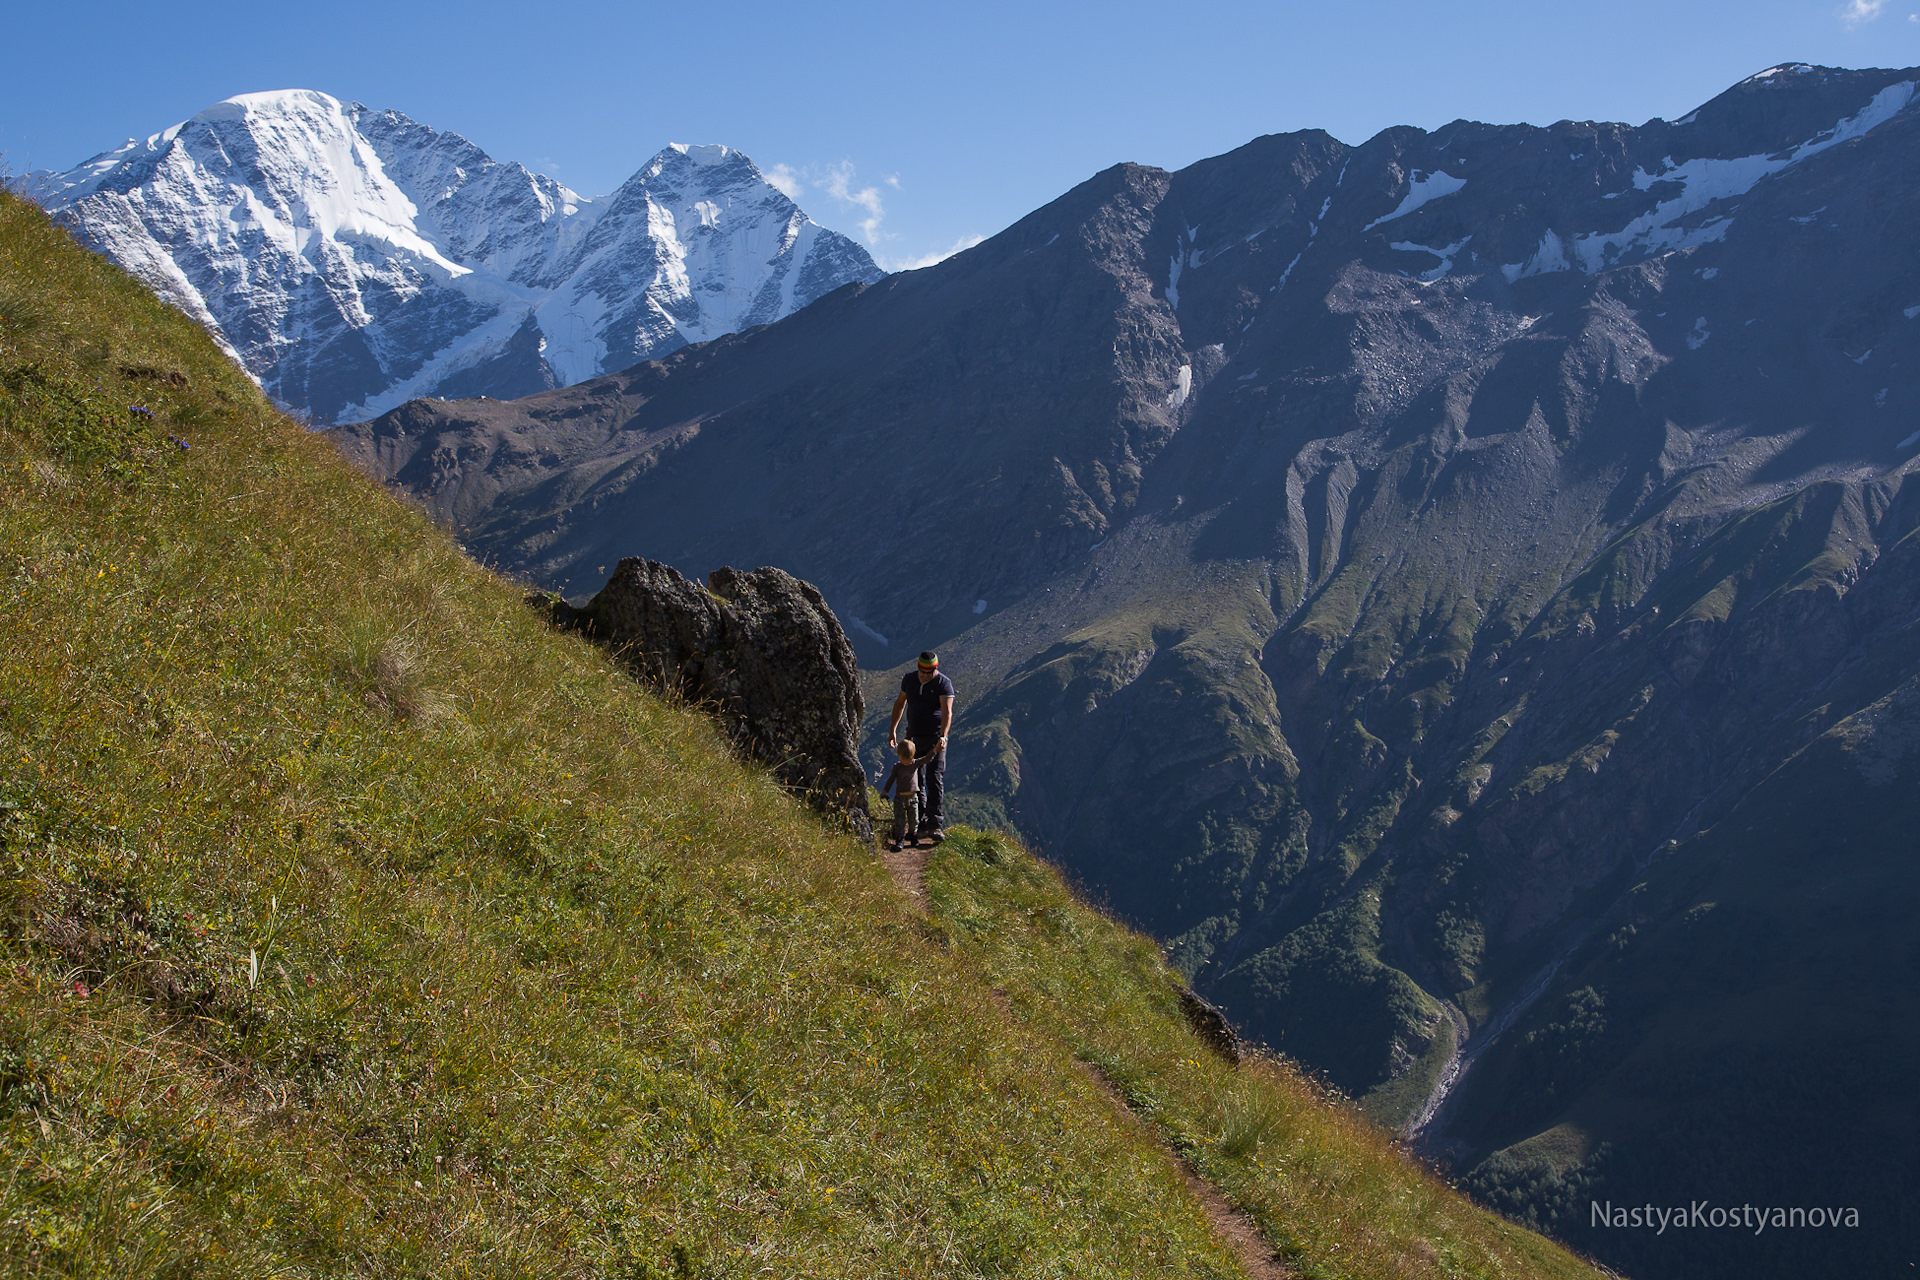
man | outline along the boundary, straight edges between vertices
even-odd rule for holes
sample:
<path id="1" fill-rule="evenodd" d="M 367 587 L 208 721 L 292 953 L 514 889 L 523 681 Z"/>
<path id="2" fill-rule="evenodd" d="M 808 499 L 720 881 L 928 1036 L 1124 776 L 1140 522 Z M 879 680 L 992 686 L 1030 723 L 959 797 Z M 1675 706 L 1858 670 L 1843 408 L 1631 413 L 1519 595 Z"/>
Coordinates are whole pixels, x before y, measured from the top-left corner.
<path id="1" fill-rule="evenodd" d="M 944 839 L 942 804 L 946 745 L 953 718 L 954 687 L 950 679 L 938 671 L 938 656 L 930 650 L 920 654 L 916 671 L 905 674 L 891 713 L 888 747 L 898 749 L 902 716 L 906 717 L 906 736 L 914 741 L 919 754 L 932 756 L 920 773 L 919 787 L 922 798 L 917 838 L 929 838 L 936 845 Z"/>

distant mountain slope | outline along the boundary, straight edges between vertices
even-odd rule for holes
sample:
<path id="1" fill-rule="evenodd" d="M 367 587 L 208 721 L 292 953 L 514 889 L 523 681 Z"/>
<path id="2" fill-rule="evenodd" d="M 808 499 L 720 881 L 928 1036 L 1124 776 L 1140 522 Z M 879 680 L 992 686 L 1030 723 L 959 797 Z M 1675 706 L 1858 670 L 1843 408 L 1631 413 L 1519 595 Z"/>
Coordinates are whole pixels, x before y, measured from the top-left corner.
<path id="1" fill-rule="evenodd" d="M 298 90 L 241 95 L 152 137 L 104 154 L 63 175 L 42 175 L 48 204 L 89 244 L 129 269 L 211 330 L 273 396 L 325 422 L 374 414 L 416 395 L 518 395 L 575 382 L 738 329 L 777 320 L 841 285 L 882 276 L 863 248 L 813 223 L 742 154 L 720 146 L 669 146 L 609 197 L 591 201 L 517 164 L 497 162 L 459 135 L 435 131 L 401 115 Z"/>
<path id="2" fill-rule="evenodd" d="M 1903 566 L 1920 514 L 1920 125 L 1915 70 L 1846 71 L 1791 65 L 1756 75 L 1677 122 L 1392 129 L 1355 148 L 1317 132 L 1268 137 L 1176 173 L 1119 165 L 956 259 L 835 296 L 787 324 L 693 348 L 617 376 L 507 404 L 417 402 L 341 432 L 343 445 L 432 504 L 477 552 L 578 594 L 621 554 L 641 552 L 693 570 L 769 559 L 823 586 L 877 668 L 938 643 L 963 692 L 951 777 L 964 814 L 1013 822 L 1123 911 L 1167 939 L 1177 960 L 1251 1032 L 1310 1063 L 1542 1220 L 1561 1224 L 1574 1185 L 1635 1203 L 1740 1194 L 1744 1172 L 1780 1153 L 1721 1105 L 1793 1089 L 1786 1026 L 1823 1006 L 1833 1053 L 1890 1082 L 1902 1075 L 1882 1028 L 1919 1010 L 1847 966 L 1907 946 L 1890 932 L 1917 889 L 1901 848 L 1873 845 L 1874 875 L 1796 881 L 1877 938 L 1867 951 L 1837 946 L 1818 986 L 1755 968 L 1756 999 L 1781 1014 L 1635 1078 L 1634 1107 L 1588 1105 L 1602 1075 L 1553 1076 L 1547 1055 L 1498 1064 L 1569 1020 L 1593 974 L 1643 981 L 1655 968 L 1607 969 L 1585 951 L 1676 926 L 1697 904 L 1666 895 L 1636 935 L 1611 924 L 1643 883 L 1725 847 L 1700 841 L 1774 785 L 1797 787 L 1799 754 L 1920 671 L 1919 606 Z M 1796 1136 L 1802 1169 L 1847 1169 L 1838 1184 L 1776 1169 L 1774 1194 L 1920 1196 L 1902 1151 L 1913 1107 L 1889 1084 L 1879 1138 L 1859 1143 L 1865 1095 L 1820 1095 Z M 1722 1026 L 1714 991 L 1694 983 L 1664 1003 L 1595 987 L 1621 1040 L 1664 1052 L 1664 1028 Z M 1652 1275 L 1748 1275 L 1735 1254 L 1690 1256 L 1601 1231 L 1582 1243 Z M 1874 1271 L 1904 1246 L 1886 1214 L 1873 1229 L 1802 1243 Z M 1857 821 L 1884 842 L 1896 787 L 1859 789 Z M 1686 1074 L 1724 1051 L 1752 1075 L 1738 1090 Z M 1668 1152 L 1719 1151 L 1713 1190 Z M 1725 926 L 1762 948 L 1770 925 L 1757 911 Z"/>

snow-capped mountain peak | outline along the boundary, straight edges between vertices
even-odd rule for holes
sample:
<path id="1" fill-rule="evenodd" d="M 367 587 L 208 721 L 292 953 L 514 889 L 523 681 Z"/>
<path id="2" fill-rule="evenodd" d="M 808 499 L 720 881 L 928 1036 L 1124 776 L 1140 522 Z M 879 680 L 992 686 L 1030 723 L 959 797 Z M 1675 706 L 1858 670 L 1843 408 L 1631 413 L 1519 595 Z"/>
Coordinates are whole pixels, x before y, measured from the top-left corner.
<path id="1" fill-rule="evenodd" d="M 723 145 L 713 144 L 694 146 L 686 144 L 675 143 L 669 145 L 669 149 L 684 155 L 694 164 L 704 166 L 721 163 L 734 154 L 731 149 Z"/>
<path id="2" fill-rule="evenodd" d="M 741 153 L 718 144 L 667 146 L 610 197 L 590 200 L 516 163 L 497 161 L 461 136 L 307 89 L 236 95 L 164 131 L 94 157 L 64 174 L 45 175 L 49 206 L 78 233 L 209 327 L 271 394 L 325 422 L 371 416 L 417 395 L 518 395 L 583 379 L 753 324 L 775 321 L 840 285 L 882 275 L 859 245 L 812 222 Z"/>

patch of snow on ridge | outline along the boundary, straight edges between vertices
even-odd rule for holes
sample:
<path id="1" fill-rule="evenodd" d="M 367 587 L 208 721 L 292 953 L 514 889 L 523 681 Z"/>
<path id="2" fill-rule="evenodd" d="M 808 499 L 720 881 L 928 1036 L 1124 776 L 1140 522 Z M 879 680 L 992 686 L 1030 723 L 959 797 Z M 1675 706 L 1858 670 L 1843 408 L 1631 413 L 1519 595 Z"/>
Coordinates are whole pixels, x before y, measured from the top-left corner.
<path id="1" fill-rule="evenodd" d="M 696 165 L 704 167 L 722 163 L 733 154 L 730 148 L 718 144 L 692 145 L 675 143 L 669 145 L 671 149 L 684 155 Z"/>
<path id="2" fill-rule="evenodd" d="M 1862 136 L 1906 109 L 1915 97 L 1916 81 L 1904 81 L 1882 89 L 1860 112 L 1784 154 L 1759 154 L 1727 159 L 1698 158 L 1676 167 L 1668 156 L 1664 170 L 1654 175 L 1636 167 L 1633 179 L 1635 187 L 1644 190 L 1675 183 L 1679 191 L 1618 231 L 1576 236 L 1572 256 L 1588 275 L 1616 264 L 1629 249 L 1661 254 L 1721 240 L 1732 223 L 1723 216 L 1692 227 L 1677 225 L 1720 200 L 1744 195 L 1763 179 L 1834 146 Z"/>
<path id="3" fill-rule="evenodd" d="M 1363 232 L 1385 223 L 1406 216 L 1431 201 L 1456 193 L 1466 185 L 1465 178 L 1456 178 L 1439 171 L 1428 175 L 1416 170 L 1411 177 L 1407 194 L 1394 211 L 1366 225 Z"/>
<path id="4" fill-rule="evenodd" d="M 1704 316 L 1699 316 L 1686 339 L 1687 346 L 1691 350 L 1698 350 L 1710 339 L 1711 333 L 1708 327 L 1708 319 Z"/>
<path id="5" fill-rule="evenodd" d="M 1292 258 L 1284 269 L 1275 285 L 1270 288 L 1270 292 L 1277 293 L 1284 290 L 1293 271 L 1304 255 L 1306 248 L 1310 248 L 1317 237 L 1318 231 L 1324 223 L 1332 199 L 1329 195 L 1324 201 L 1318 217 L 1309 223 L 1309 233 L 1306 246 Z"/>
<path id="6" fill-rule="evenodd" d="M 1757 73 L 1747 78 L 1742 84 L 1752 84 L 1766 81 L 1781 75 L 1795 75 L 1812 73 L 1817 69 L 1809 64 L 1780 64 Z"/>
<path id="7" fill-rule="evenodd" d="M 1294 268 L 1297 266 L 1303 254 L 1296 254 L 1283 271 L 1276 285 L 1271 287 L 1270 292 L 1277 292 L 1284 289 Z"/>
<path id="8" fill-rule="evenodd" d="M 1190 395 L 1192 384 L 1192 365 L 1182 365 L 1177 373 L 1174 387 L 1167 396 L 1165 402 L 1169 407 L 1178 408 L 1186 402 Z"/>
<path id="9" fill-rule="evenodd" d="M 1442 247 L 1435 247 L 1409 242 L 1391 242 L 1390 248 L 1401 251 L 1415 251 L 1431 254 L 1441 259 L 1438 267 L 1420 274 L 1417 278 L 1424 283 L 1433 283 L 1444 277 L 1450 272 L 1454 257 L 1472 239 L 1470 235 L 1452 244 Z"/>
<path id="10" fill-rule="evenodd" d="M 1563 242 L 1556 232 L 1549 228 L 1543 235 L 1541 242 L 1534 255 L 1522 264 L 1509 264 L 1501 266 L 1502 274 L 1510 285 L 1521 279 L 1543 274 L 1572 270 L 1572 265 Z"/>

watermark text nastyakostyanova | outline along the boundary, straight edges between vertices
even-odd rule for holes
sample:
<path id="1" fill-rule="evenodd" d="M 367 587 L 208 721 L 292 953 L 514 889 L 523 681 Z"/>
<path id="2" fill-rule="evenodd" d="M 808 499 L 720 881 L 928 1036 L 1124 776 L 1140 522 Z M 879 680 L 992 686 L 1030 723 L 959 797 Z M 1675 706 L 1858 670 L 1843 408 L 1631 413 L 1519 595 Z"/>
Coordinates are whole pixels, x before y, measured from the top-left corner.
<path id="1" fill-rule="evenodd" d="M 1861 1223 L 1855 1207 L 1768 1207 L 1749 1205 L 1723 1206 L 1704 1200 L 1673 1206 L 1657 1206 L 1651 1203 L 1637 1206 L 1616 1206 L 1610 1201 L 1590 1201 L 1590 1227 L 1650 1229 L 1661 1235 L 1669 1229 L 1703 1229 L 1746 1230 L 1758 1235 L 1769 1229 L 1804 1229 L 1857 1228 Z"/>

